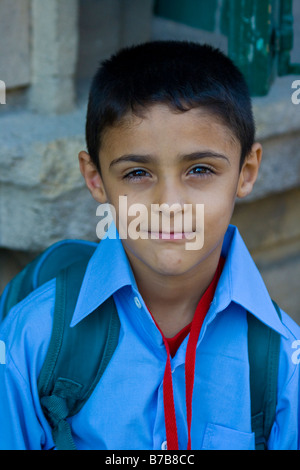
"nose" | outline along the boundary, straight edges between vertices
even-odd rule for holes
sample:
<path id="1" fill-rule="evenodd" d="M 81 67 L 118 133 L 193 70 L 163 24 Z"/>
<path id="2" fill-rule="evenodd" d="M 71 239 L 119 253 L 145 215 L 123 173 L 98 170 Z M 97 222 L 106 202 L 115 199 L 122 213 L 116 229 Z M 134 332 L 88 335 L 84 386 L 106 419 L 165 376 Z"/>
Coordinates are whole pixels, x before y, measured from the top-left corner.
<path id="1" fill-rule="evenodd" d="M 177 232 L 181 233 L 183 229 L 184 198 L 179 183 L 172 178 L 166 178 L 162 183 L 161 181 L 156 190 L 155 199 L 155 203 L 151 205 L 151 226 L 153 231 L 160 231 L 168 233 L 171 232 Z"/>
<path id="2" fill-rule="evenodd" d="M 158 185 L 156 193 L 154 208 L 155 211 L 164 215 L 170 215 L 171 210 L 174 216 L 179 214 L 183 212 L 184 203 L 184 199 L 183 195 L 181 191 L 180 184 L 172 178 L 167 178 Z"/>

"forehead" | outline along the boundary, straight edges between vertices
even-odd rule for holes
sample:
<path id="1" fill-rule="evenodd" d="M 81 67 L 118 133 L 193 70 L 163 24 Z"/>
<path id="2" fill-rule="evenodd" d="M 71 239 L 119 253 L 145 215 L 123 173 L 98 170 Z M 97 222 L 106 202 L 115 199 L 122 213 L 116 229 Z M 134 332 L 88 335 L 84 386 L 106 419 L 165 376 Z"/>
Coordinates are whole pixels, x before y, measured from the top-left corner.
<path id="1" fill-rule="evenodd" d="M 223 123 L 221 119 L 202 107 L 194 108 L 184 112 L 175 110 L 166 105 L 157 104 L 142 109 L 137 113 L 129 112 L 117 123 L 111 127 L 107 127 L 103 133 L 101 149 L 103 153 L 108 152 L 113 155 L 120 153 L 134 152 L 160 153 L 177 149 L 181 152 L 190 151 L 202 148 L 209 148 L 222 152 L 240 155 L 241 145 L 227 125 Z"/>

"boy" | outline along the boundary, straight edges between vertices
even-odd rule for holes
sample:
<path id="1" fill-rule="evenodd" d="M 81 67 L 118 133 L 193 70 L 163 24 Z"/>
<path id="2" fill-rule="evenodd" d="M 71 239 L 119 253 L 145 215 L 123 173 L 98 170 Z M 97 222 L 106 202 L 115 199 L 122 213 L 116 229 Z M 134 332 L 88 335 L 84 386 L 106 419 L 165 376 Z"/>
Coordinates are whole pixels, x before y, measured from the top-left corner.
<path id="1" fill-rule="evenodd" d="M 283 312 L 280 320 L 259 274 L 236 228 L 229 225 L 236 197 L 243 198 L 250 193 L 257 177 L 262 153 L 261 145 L 255 142 L 254 125 L 249 94 L 243 77 L 229 59 L 213 48 L 192 43 L 168 41 L 149 43 L 123 50 L 101 65 L 92 83 L 86 123 L 87 150 L 79 153 L 80 168 L 90 192 L 99 204 L 107 203 L 115 209 L 117 234 L 101 241 L 87 268 L 71 324 L 75 325 L 113 294 L 121 325 L 118 346 L 101 380 L 80 412 L 69 420 L 77 449 L 255 449 L 254 437 L 251 427 L 251 412 L 247 339 L 247 311 L 281 335 L 276 416 L 268 442 L 268 449 L 299 449 L 299 367 L 292 359 L 294 343 L 300 336 L 299 327 Z M 50 427 L 41 409 L 37 389 L 37 382 L 50 339 L 55 292 L 55 279 L 43 286 L 15 307 L 2 325 L 0 338 L 6 345 L 6 365 L 1 368 L 0 395 L 0 447 L 4 449 L 50 449 L 54 447 Z M 146 208 L 140 212 L 135 234 L 128 236 L 136 212 L 130 210 L 136 203 Z M 120 200 L 126 200 L 127 215 L 120 208 Z M 189 208 L 190 223 L 187 231 L 184 223 Z M 194 240 L 199 242 L 198 247 L 186 248 Z M 204 206 L 204 217 L 196 210 Z M 162 225 L 168 219 L 169 227 Z"/>

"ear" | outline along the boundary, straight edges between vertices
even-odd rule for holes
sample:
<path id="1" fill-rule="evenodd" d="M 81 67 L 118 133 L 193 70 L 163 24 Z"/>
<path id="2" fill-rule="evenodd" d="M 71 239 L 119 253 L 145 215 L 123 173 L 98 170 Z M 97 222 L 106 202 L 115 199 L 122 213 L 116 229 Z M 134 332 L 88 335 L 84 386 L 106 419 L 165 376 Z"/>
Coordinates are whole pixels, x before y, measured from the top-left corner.
<path id="1" fill-rule="evenodd" d="M 92 161 L 90 156 L 86 151 L 81 151 L 78 156 L 79 160 L 79 165 L 81 173 L 85 180 L 87 186 L 93 197 L 97 202 L 102 203 L 107 202 L 107 198 L 105 190 L 102 179 L 96 167 Z"/>
<path id="2" fill-rule="evenodd" d="M 242 198 L 250 194 L 252 190 L 257 178 L 262 156 L 262 147 L 260 143 L 255 143 L 252 147 L 251 152 L 247 156 L 243 164 L 240 174 L 238 184 L 237 193 L 237 197 Z"/>

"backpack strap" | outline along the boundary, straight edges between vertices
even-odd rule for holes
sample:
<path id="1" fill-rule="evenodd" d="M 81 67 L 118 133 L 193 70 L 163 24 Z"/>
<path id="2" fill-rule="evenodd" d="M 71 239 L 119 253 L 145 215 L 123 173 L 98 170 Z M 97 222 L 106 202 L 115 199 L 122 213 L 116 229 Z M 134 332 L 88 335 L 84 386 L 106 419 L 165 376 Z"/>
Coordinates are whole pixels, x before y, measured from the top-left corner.
<path id="1" fill-rule="evenodd" d="M 17 274 L 14 278 L 7 286 L 0 298 L 0 321 L 4 320 L 7 315 L 12 308 L 19 302 L 32 292 L 33 288 L 32 285 L 32 281 L 35 269 L 38 262 L 38 258 L 27 265 L 22 271 Z"/>
<path id="2" fill-rule="evenodd" d="M 248 348 L 250 372 L 251 413 L 252 430 L 255 434 L 255 446 L 256 450 L 267 450 L 267 441 L 275 418 L 277 399 L 277 389 L 279 358 L 280 344 L 280 335 L 275 331 L 260 321 L 252 314 L 248 313 Z M 281 313 L 277 304 L 273 301 L 274 306 L 278 315 L 281 320 Z"/>
<path id="3" fill-rule="evenodd" d="M 87 262 L 80 261 L 64 269 L 58 276 L 56 282 L 56 293 L 55 308 L 52 332 L 47 355 L 38 380 L 38 386 L 41 404 L 45 415 L 52 428 L 53 439 L 58 450 L 75 450 L 75 445 L 67 418 L 78 413 L 95 388 L 112 356 L 118 343 L 120 323 L 116 308 L 112 296 L 99 307 L 71 329 L 70 325 L 86 267 Z"/>
<path id="4" fill-rule="evenodd" d="M 12 308 L 36 289 L 51 279 L 56 278 L 59 271 L 71 264 L 82 259 L 87 260 L 91 257 L 96 248 L 97 243 L 80 240 L 63 240 L 52 245 L 25 266 L 26 267 L 10 281 L 0 298 L 0 320 L 4 319 Z"/>

